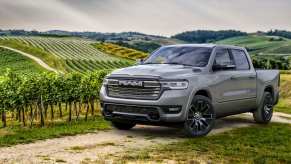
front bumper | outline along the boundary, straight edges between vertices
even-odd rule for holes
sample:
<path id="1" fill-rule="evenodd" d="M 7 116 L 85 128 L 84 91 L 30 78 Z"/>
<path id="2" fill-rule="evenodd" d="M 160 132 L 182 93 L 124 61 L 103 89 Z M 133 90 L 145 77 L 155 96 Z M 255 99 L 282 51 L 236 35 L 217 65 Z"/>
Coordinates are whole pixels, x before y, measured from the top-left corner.
<path id="1" fill-rule="evenodd" d="M 107 120 L 116 120 L 114 119 L 123 120 L 128 120 L 130 121 L 154 123 L 159 122 L 183 122 L 186 117 L 186 110 L 188 106 L 190 91 L 189 89 L 183 90 L 170 90 L 164 91 L 158 100 L 144 100 L 130 99 L 109 97 L 106 93 L 105 87 L 102 87 L 100 93 L 100 97 L 102 109 L 102 113 Z M 112 105 L 115 106 L 113 112 L 108 112 L 108 106 L 112 107 Z M 177 111 L 172 111 L 175 109 L 180 109 Z"/>

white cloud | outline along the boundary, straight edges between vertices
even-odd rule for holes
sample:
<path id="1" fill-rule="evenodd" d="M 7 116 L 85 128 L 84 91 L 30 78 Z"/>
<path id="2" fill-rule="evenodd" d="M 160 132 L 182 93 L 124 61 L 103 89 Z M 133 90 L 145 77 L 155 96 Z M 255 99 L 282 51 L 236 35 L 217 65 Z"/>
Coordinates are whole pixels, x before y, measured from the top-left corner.
<path id="1" fill-rule="evenodd" d="M 287 29 L 291 30 L 291 25 L 289 20 L 291 17 L 291 2 L 288 0 L 262 0 L 258 1 L 250 0 L 159 0 L 36 0 L 0 0 L 0 28 L 19 28 L 45 30 L 56 29 L 86 31 L 114 32 L 127 31 L 137 31 L 154 34 L 170 35 L 182 31 L 196 29 L 236 29 L 248 31 L 267 30 L 274 28 Z"/>

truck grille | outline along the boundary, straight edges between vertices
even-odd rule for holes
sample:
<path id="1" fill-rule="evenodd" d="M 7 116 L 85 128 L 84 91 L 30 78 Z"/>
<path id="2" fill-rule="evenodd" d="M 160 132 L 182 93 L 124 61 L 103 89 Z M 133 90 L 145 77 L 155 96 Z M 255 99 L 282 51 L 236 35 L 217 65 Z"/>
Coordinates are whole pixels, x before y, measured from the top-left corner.
<path id="1" fill-rule="evenodd" d="M 139 99 L 154 100 L 159 98 L 161 91 L 161 86 L 159 82 L 157 81 L 151 81 L 131 80 L 122 80 L 110 79 L 108 80 L 107 89 L 107 93 L 109 97 L 127 98 L 130 99 Z"/>

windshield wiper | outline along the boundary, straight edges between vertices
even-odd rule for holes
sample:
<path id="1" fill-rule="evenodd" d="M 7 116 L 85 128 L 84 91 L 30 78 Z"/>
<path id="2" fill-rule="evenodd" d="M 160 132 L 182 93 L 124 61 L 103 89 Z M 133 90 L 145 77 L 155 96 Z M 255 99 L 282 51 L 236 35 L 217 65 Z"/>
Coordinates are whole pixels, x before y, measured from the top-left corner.
<path id="1" fill-rule="evenodd" d="M 186 64 L 175 62 L 171 62 L 169 63 L 163 63 L 166 64 L 179 65 L 187 66 L 191 66 L 193 65 Z"/>
<path id="2" fill-rule="evenodd" d="M 142 63 L 145 64 L 162 64 L 160 63 L 153 63 L 150 62 L 146 63 Z"/>

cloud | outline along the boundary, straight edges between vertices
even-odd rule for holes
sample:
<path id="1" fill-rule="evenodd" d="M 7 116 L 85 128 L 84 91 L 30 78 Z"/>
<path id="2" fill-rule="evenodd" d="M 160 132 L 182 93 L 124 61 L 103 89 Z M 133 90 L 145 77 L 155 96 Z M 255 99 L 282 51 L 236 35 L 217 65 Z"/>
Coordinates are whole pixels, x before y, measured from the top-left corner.
<path id="1" fill-rule="evenodd" d="M 169 35 L 186 30 L 201 29 L 236 29 L 248 31 L 267 30 L 274 28 L 287 29 L 291 30 L 291 25 L 289 20 L 291 17 L 291 2 L 288 0 L 279 0 L 275 1 L 271 0 L 258 1 L 250 0 L 159 0 L 36 0 L 0 0 L 0 28 L 19 28 L 45 30 L 56 29 L 84 31 L 116 32 L 127 31 L 138 31 L 153 34 Z"/>

